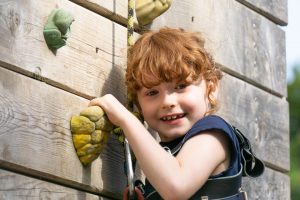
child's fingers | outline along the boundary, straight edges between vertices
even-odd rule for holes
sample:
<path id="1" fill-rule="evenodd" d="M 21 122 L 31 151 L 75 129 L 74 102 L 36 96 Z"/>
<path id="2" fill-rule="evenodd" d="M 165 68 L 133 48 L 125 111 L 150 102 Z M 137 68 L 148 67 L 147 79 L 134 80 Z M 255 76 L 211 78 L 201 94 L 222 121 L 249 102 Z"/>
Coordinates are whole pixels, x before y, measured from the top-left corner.
<path id="1" fill-rule="evenodd" d="M 90 101 L 88 106 L 97 106 L 95 105 L 99 106 L 100 102 L 100 98 L 96 98 L 94 99 L 93 99 Z"/>
<path id="2" fill-rule="evenodd" d="M 121 199 L 125 200 L 128 200 L 128 197 L 129 189 L 130 188 L 126 187 L 123 192 L 123 198 Z"/>
<path id="3" fill-rule="evenodd" d="M 136 199 L 139 200 L 144 200 L 144 197 L 141 191 L 136 187 L 135 186 Z M 128 200 L 128 197 L 129 189 L 130 188 L 126 187 L 123 192 L 123 198 L 121 199 L 125 200 Z"/>
<path id="4" fill-rule="evenodd" d="M 135 188 L 135 192 L 138 200 L 144 200 L 144 197 L 140 189 L 136 187 Z"/>

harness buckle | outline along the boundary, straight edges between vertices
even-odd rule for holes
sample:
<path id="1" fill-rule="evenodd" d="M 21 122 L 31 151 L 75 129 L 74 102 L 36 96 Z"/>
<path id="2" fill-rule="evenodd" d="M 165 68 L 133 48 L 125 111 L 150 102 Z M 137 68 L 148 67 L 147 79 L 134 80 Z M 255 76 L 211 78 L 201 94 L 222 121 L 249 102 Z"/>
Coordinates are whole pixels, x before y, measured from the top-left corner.
<path id="1" fill-rule="evenodd" d="M 208 200 L 209 199 L 208 196 L 201 196 L 201 200 Z"/>
<path id="2" fill-rule="evenodd" d="M 247 192 L 245 191 L 241 188 L 240 187 L 239 192 L 243 198 L 243 200 L 248 200 Z"/>

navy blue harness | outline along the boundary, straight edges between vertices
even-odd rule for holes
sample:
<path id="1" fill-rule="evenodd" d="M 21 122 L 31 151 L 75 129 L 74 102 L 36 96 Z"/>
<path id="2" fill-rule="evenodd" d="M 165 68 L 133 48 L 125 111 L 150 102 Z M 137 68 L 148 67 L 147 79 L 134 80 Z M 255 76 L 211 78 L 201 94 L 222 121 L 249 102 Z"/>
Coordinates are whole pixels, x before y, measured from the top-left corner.
<path id="1" fill-rule="evenodd" d="M 264 163 L 258 159 L 251 150 L 251 146 L 247 138 L 237 129 L 228 124 L 223 118 L 215 115 L 210 115 L 201 119 L 193 125 L 193 127 L 182 137 L 170 142 L 161 142 L 160 145 L 164 148 L 168 150 L 175 156 L 176 156 L 186 141 L 194 136 L 206 131 L 217 130 L 227 135 L 231 143 L 231 160 L 228 169 L 218 175 L 212 176 L 206 182 L 190 199 L 212 199 L 235 200 L 242 200 L 247 199 L 246 193 L 241 190 L 242 176 L 256 177 L 262 174 L 264 170 Z M 140 181 L 138 184 L 143 192 L 146 200 L 158 200 L 162 198 L 153 187 L 146 178 L 145 186 L 142 187 Z"/>

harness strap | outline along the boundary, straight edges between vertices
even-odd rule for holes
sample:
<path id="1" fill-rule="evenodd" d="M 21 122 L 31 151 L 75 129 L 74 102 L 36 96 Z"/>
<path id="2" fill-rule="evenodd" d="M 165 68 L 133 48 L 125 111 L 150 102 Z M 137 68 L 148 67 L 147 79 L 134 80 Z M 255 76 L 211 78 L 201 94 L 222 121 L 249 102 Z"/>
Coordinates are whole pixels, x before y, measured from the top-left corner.
<path id="1" fill-rule="evenodd" d="M 191 198 L 192 199 L 202 199 L 200 198 L 207 199 L 225 199 L 238 195 L 238 193 L 240 193 L 242 178 L 242 166 L 241 169 L 238 174 L 232 176 L 215 178 L 213 179 L 208 179 L 208 180 L 201 189 L 196 192 Z"/>
<path id="2" fill-rule="evenodd" d="M 243 169 L 242 176 L 255 178 L 261 175 L 264 171 L 265 166 L 263 162 L 257 157 L 256 156 L 252 150 L 251 144 L 249 140 L 243 134 L 239 129 L 235 127 L 228 124 L 228 126 L 230 126 L 234 132 L 239 142 L 241 158 L 242 166 Z M 185 141 L 185 137 L 181 143 L 180 143 L 175 147 L 171 150 L 171 152 L 174 156 L 178 153 L 182 146 L 184 141 Z"/>
<path id="3" fill-rule="evenodd" d="M 252 150 L 251 145 L 248 139 L 242 134 L 240 130 L 233 126 L 234 127 L 232 127 L 239 141 L 241 153 L 241 159 L 243 167 L 243 176 L 247 176 L 250 177 L 255 178 L 259 176 L 264 172 L 264 168 L 265 168 L 264 164 L 261 160 L 257 158 Z"/>
<path id="4" fill-rule="evenodd" d="M 242 166 L 241 169 L 238 174 L 232 176 L 226 177 L 221 177 L 212 179 L 208 179 L 208 180 L 201 189 L 196 192 L 190 199 L 191 200 L 211 200 L 215 199 L 224 200 L 247 200 L 247 196 L 245 192 L 241 190 L 242 172 Z M 163 199 L 161 197 L 153 187 L 153 191 L 146 196 L 145 195 L 145 199 L 150 200 L 159 200 Z M 140 190 L 144 192 L 144 186 L 140 181 L 139 183 L 135 185 L 138 186 Z"/>

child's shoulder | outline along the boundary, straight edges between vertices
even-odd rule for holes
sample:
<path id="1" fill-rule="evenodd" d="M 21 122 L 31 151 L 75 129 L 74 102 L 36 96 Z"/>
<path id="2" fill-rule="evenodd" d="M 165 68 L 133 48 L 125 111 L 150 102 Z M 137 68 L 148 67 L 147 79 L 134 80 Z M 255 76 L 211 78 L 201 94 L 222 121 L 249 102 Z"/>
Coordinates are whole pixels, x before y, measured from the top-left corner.
<path id="1" fill-rule="evenodd" d="M 197 121 L 187 133 L 187 135 L 190 134 L 198 134 L 205 131 L 212 130 L 219 130 L 226 133 L 231 134 L 232 134 L 232 128 L 230 124 L 224 119 L 221 117 L 217 115 L 210 115 L 206 116 Z"/>

